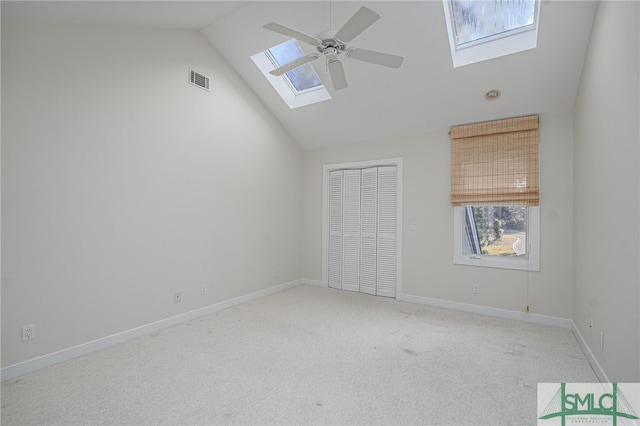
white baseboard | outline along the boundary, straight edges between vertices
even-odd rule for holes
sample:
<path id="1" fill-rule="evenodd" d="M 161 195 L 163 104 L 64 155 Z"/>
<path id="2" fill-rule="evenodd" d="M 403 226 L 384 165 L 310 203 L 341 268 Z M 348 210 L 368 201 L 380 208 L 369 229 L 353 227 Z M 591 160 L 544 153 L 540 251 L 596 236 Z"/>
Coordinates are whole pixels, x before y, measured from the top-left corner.
<path id="1" fill-rule="evenodd" d="M 483 306 L 423 297 L 405 294 L 399 294 L 395 297 L 398 300 L 460 311 L 485 315 L 528 322 L 558 327 L 567 329 L 571 329 L 572 320 L 563 318 L 542 315 Z"/>
<path id="2" fill-rule="evenodd" d="M 608 377 L 600 365 L 595 356 L 586 342 L 573 320 L 571 322 L 572 326 L 571 329 L 586 357 L 588 361 L 601 383 L 610 383 Z"/>
<path id="3" fill-rule="evenodd" d="M 0 380 L 4 381 L 87 354 L 136 338 L 204 316 L 220 311 L 233 306 L 273 294 L 300 285 L 308 285 L 326 287 L 320 280 L 302 278 L 202 308 L 181 314 L 109 336 L 2 368 L 0 372 Z M 609 382 L 606 375 L 575 325 L 571 319 L 560 318 L 462 303 L 405 294 L 397 294 L 397 300 L 460 311 L 559 327 L 572 330 L 588 359 L 598 378 L 603 382 Z"/>
<path id="4" fill-rule="evenodd" d="M 5 367 L 0 370 L 0 380 L 4 381 L 84 355 L 113 346 L 120 343 L 136 338 L 204 316 L 217 312 L 236 305 L 257 299 L 303 284 L 304 279 L 299 279 L 272 287 L 202 308 L 187 312 L 99 339 L 25 361 Z"/>
<path id="5" fill-rule="evenodd" d="M 328 287 L 320 280 L 315 280 L 304 278 L 303 277 L 302 282 L 305 285 L 309 285 L 323 287 Z"/>

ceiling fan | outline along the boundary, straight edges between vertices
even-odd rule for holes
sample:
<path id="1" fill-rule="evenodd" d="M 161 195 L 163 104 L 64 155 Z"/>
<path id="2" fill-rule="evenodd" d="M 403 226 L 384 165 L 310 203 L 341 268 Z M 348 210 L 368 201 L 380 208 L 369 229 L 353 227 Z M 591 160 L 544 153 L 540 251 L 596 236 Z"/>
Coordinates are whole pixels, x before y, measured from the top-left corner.
<path id="1" fill-rule="evenodd" d="M 326 58 L 327 68 L 335 91 L 348 87 L 346 77 L 342 63 L 338 56 L 342 54 L 353 59 L 398 69 L 405 57 L 358 48 L 347 47 L 347 44 L 382 17 L 367 7 L 361 7 L 338 31 L 326 30 L 314 37 L 275 22 L 267 23 L 264 28 L 296 39 L 316 47 L 318 52 L 308 54 L 277 68 L 270 72 L 273 76 L 280 76 L 304 64 L 312 61 L 322 56 Z"/>

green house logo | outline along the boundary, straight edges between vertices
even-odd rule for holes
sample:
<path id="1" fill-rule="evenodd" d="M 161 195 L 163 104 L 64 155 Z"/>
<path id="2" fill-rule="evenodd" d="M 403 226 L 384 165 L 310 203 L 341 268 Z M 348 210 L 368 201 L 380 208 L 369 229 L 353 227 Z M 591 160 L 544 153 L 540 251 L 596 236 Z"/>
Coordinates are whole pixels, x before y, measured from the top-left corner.
<path id="1" fill-rule="evenodd" d="M 566 424 L 568 417 L 574 423 L 607 423 L 611 421 L 614 426 L 624 419 L 623 424 L 640 424 L 633 420 L 639 420 L 638 415 L 631 404 L 620 390 L 617 383 L 611 384 L 611 390 L 603 390 L 601 385 L 594 387 L 587 384 L 576 385 L 572 391 L 567 391 L 567 383 L 561 383 L 556 393 L 539 416 L 539 420 L 545 420 L 559 418 L 562 426 Z M 640 402 L 635 400 L 633 405 L 637 406 Z M 540 426 L 546 423 L 539 422 Z"/>

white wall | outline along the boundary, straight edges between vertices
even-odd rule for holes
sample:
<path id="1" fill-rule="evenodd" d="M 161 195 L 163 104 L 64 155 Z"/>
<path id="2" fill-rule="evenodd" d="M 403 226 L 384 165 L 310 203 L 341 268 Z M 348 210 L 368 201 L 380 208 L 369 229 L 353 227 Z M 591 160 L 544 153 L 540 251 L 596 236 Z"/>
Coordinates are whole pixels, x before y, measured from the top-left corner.
<path id="1" fill-rule="evenodd" d="M 638 270 L 640 241 L 639 178 L 640 109 L 639 22 L 640 8 L 638 2 L 601 2 L 598 7 L 575 108 L 575 147 L 574 258 L 573 319 L 578 329 L 610 380 L 616 382 L 640 382 L 640 275 Z M 605 333 L 605 350 L 600 349 L 600 331 Z M 589 320 L 593 320 L 593 328 L 589 328 Z"/>
<path id="2" fill-rule="evenodd" d="M 541 272 L 499 270 L 452 264 L 452 209 L 449 203 L 449 139 L 447 134 L 432 134 L 325 149 L 304 153 L 198 32 L 2 24 L 2 367 L 303 277 L 321 280 L 322 165 L 394 157 L 404 157 L 404 233 L 403 292 L 410 295 L 517 311 L 529 304 L 533 313 L 572 319 L 612 381 L 640 381 L 639 257 L 640 243 L 638 117 L 638 4 L 634 2 L 602 2 L 599 8 L 574 114 L 541 117 Z M 213 77 L 210 94 L 186 83 L 189 66 Z M 37 339 L 26 343 L 20 342 L 20 327 L 36 323 Z M 599 350 L 599 331 L 606 332 L 606 349 Z M 173 304 L 173 291 L 182 291 L 183 302 Z M 470 284 L 479 282 L 482 293 L 473 296 Z M 208 284 L 208 295 L 200 296 L 200 284 Z M 277 279 L 270 278 L 273 267 L 280 271 Z M 418 230 L 408 230 L 414 220 Z"/>
<path id="3" fill-rule="evenodd" d="M 427 134 L 409 138 L 343 146 L 304 153 L 304 212 L 303 273 L 305 278 L 321 280 L 321 263 L 322 165 L 329 164 L 396 157 L 403 157 L 404 178 L 403 237 L 403 294 L 521 312 L 530 304 L 531 313 L 567 319 L 571 317 L 571 256 L 572 250 L 571 205 L 571 153 L 572 141 L 571 112 L 561 116 L 541 116 L 540 132 L 541 182 L 541 272 L 531 272 L 458 265 L 453 265 L 453 209 L 450 203 L 450 144 L 448 134 Z M 480 295 L 474 295 L 471 288 L 474 283 L 481 284 Z M 409 222 L 416 222 L 417 230 L 409 230 Z"/>
<path id="4" fill-rule="evenodd" d="M 299 278 L 302 205 L 302 151 L 199 32 L 87 27 L 2 24 L 2 363 L 3 367 Z M 187 79 L 189 66 L 211 78 L 211 93 L 190 85 Z M 21 342 L 21 326 L 35 323 L 36 340 Z M 173 304 L 173 291 L 182 291 L 182 303 Z M 208 285 L 208 295 L 200 296 L 201 284 Z M 278 268 L 278 279 L 271 278 L 272 268 Z"/>

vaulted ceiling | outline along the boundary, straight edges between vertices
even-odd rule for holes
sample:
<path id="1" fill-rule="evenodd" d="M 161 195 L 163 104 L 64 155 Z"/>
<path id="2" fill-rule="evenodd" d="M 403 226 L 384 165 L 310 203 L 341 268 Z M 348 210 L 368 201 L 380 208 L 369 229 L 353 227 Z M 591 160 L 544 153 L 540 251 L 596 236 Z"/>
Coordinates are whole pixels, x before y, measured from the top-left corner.
<path id="1" fill-rule="evenodd" d="M 2 2 L 2 19 L 42 22 L 75 23 L 200 30 L 305 150 L 356 142 L 393 138 L 433 132 L 447 132 L 452 125 L 525 115 L 568 113 L 573 107 L 596 6 L 596 2 L 544 0 L 541 5 L 538 48 L 458 68 L 452 66 L 442 1 L 333 1 L 281 1 L 111 2 Z M 331 100 L 290 110 L 249 57 L 284 41 L 286 37 L 262 28 L 265 23 L 275 21 L 314 36 L 332 26 L 339 29 L 361 6 L 366 6 L 381 15 L 381 19 L 352 41 L 349 45 L 405 56 L 405 61 L 398 70 L 348 59 L 343 60 L 349 88 L 333 92 L 324 62 L 319 60 L 312 63 L 332 96 Z M 499 89 L 503 94 L 497 101 L 487 101 L 483 95 L 491 89 Z M 314 47 L 302 44 L 305 53 L 313 52 Z"/>

